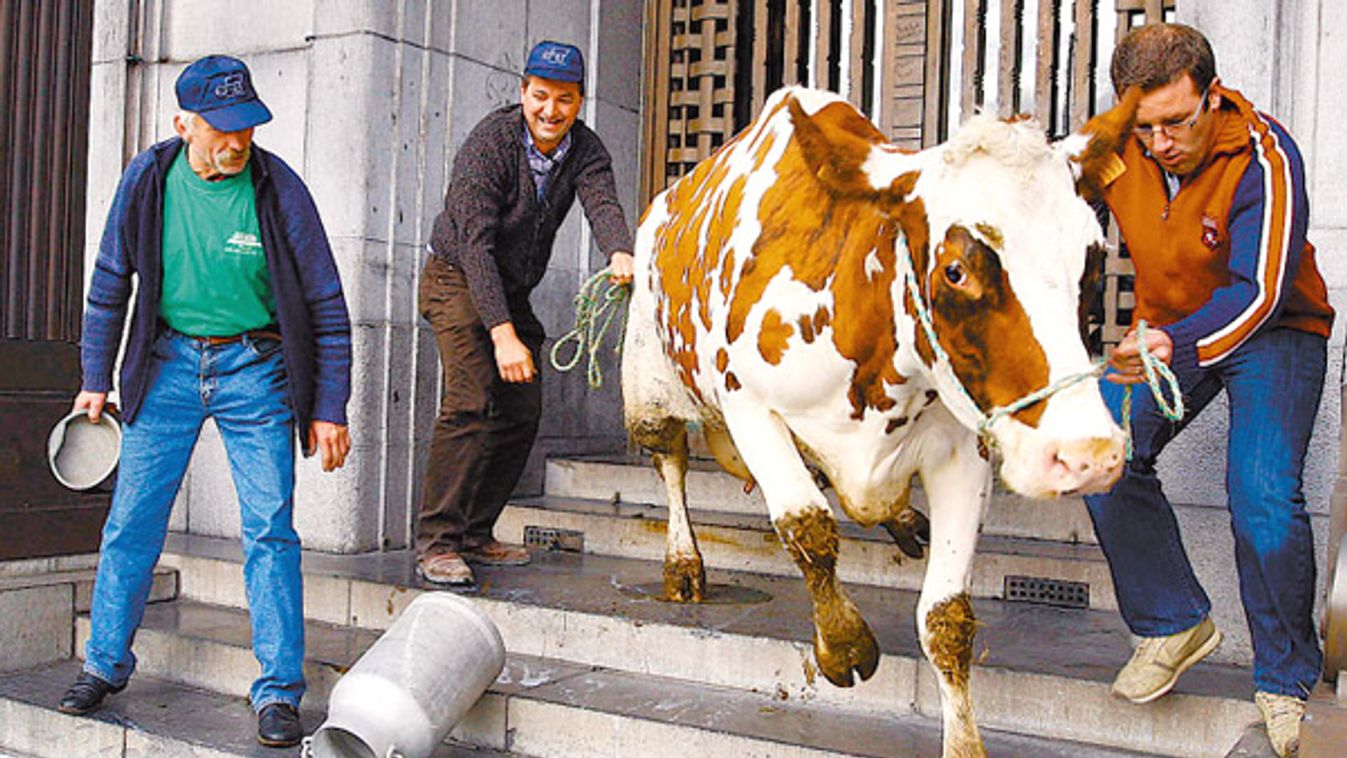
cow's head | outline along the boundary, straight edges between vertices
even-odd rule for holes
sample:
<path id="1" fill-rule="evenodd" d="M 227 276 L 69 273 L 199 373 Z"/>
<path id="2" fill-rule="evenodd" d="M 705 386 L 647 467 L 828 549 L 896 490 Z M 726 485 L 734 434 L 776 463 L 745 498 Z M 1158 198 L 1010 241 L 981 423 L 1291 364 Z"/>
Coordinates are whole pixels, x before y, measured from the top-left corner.
<path id="1" fill-rule="evenodd" d="M 899 252 L 900 268 L 915 271 L 916 299 L 901 276 L 893 287 L 899 330 L 912 348 L 899 352 L 899 372 L 924 375 L 959 422 L 974 429 L 992 411 L 1093 367 L 1081 337 L 1082 281 L 1089 278 L 1086 262 L 1105 243 L 1097 217 L 1077 191 L 1100 186 L 1114 154 L 1112 146 L 1129 127 L 1134 101 L 1086 126 L 1088 133 L 1051 145 L 1036 122 L 1028 119 L 1005 121 L 982 115 L 969 120 L 948 143 L 915 154 L 898 151 L 844 103 L 832 103 L 809 114 L 799 103 L 790 103 L 795 134 L 812 172 L 834 193 L 872 198 L 899 226 L 909 255 Z M 1124 436 L 1105 408 L 1095 381 L 1082 381 L 992 423 L 988 430 L 1002 455 L 1001 477 L 1013 490 L 1036 497 L 1107 489 L 1122 471 Z M 918 317 L 926 310 L 942 351 L 933 350 Z"/>

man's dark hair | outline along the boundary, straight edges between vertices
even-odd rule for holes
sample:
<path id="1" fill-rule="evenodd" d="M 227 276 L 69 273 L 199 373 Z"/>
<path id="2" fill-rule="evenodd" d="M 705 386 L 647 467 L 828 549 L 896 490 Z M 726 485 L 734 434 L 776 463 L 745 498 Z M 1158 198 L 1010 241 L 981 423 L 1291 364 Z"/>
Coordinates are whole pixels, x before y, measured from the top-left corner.
<path id="1" fill-rule="evenodd" d="M 1189 75 L 1200 93 L 1206 90 L 1216 75 L 1214 55 L 1209 42 L 1201 33 L 1189 26 L 1173 23 L 1163 23 L 1139 27 L 1128 34 L 1118 45 L 1113 54 L 1110 71 L 1115 93 L 1120 95 L 1131 86 L 1138 86 L 1145 93 L 1177 80 L 1185 74 Z"/>
<path id="2" fill-rule="evenodd" d="M 543 78 L 541 77 L 537 77 L 526 73 L 521 75 L 521 85 L 527 87 L 531 79 L 536 78 Z M 585 90 L 585 82 L 583 81 L 578 82 L 579 88 L 579 94 L 583 97 L 586 95 Z"/>

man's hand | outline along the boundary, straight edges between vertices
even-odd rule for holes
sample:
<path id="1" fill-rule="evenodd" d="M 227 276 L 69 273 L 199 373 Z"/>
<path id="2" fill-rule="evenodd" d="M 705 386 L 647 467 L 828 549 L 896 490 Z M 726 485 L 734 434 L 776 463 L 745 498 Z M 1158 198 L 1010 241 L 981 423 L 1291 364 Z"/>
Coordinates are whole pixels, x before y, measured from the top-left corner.
<path id="1" fill-rule="evenodd" d="M 77 396 L 72 407 L 72 412 L 86 410 L 91 423 L 99 423 L 106 404 L 107 392 L 80 391 Z"/>
<path id="2" fill-rule="evenodd" d="M 628 252 L 614 252 L 610 258 L 610 283 L 615 286 L 630 285 L 634 276 L 634 257 Z"/>
<path id="3" fill-rule="evenodd" d="M 1135 331 L 1129 331 L 1110 356 L 1109 365 L 1114 371 L 1106 375 L 1107 379 L 1118 384 L 1133 384 L 1147 381 L 1140 353 L 1140 345 Z M 1151 355 L 1167 365 L 1172 361 L 1173 345 L 1170 336 L 1160 329 L 1148 329 L 1146 335 L 1146 348 Z"/>
<path id="4" fill-rule="evenodd" d="M 508 383 L 524 383 L 533 381 L 537 373 L 530 350 L 518 337 L 512 323 L 506 322 L 492 328 L 490 332 L 495 348 L 495 358 L 501 378 Z"/>
<path id="5" fill-rule="evenodd" d="M 329 472 L 342 467 L 351 447 L 351 442 L 347 426 L 325 421 L 315 420 L 311 422 L 309 434 L 309 448 L 319 450 L 323 471 Z"/>

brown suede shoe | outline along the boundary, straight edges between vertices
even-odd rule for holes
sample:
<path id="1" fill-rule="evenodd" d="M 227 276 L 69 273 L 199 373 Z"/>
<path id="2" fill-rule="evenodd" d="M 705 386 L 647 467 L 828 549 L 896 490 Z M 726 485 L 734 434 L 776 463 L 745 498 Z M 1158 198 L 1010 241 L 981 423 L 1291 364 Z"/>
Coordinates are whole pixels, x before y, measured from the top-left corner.
<path id="1" fill-rule="evenodd" d="M 462 555 L 465 560 L 470 563 L 492 566 L 521 566 L 530 563 L 530 555 L 525 547 L 505 544 L 498 541 L 492 541 L 473 548 L 464 549 Z"/>
<path id="2" fill-rule="evenodd" d="M 419 577 L 431 583 L 461 586 L 473 584 L 475 580 L 472 571 L 459 553 L 451 552 L 445 552 L 421 558 L 417 563 L 416 572 Z"/>

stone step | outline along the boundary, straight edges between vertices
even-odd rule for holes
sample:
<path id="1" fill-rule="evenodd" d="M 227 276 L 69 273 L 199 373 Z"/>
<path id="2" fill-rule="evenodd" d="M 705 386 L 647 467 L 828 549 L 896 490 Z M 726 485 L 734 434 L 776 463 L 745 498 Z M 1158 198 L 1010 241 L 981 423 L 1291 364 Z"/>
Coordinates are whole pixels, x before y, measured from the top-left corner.
<path id="1" fill-rule="evenodd" d="M 265 748 L 256 743 L 256 719 L 245 698 L 204 690 L 138 672 L 125 691 L 108 699 L 100 710 L 83 718 L 62 714 L 53 707 L 79 672 L 79 661 L 68 660 L 0 677 L 0 755 L 18 758 L 237 758 L 275 758 L 300 756 L 300 748 L 285 749 Z M 460 745 L 445 745 L 433 758 L 492 758 L 512 754 Z M 307 732 L 315 729 L 322 719 L 322 713 L 306 706 L 301 714 Z"/>
<path id="2" fill-rule="evenodd" d="M 96 570 L 92 568 L 58 568 L 44 571 L 7 573 L 0 576 L 0 666 L 0 671 L 22 669 L 70 657 L 73 653 L 71 631 L 75 613 L 88 612 Z M 149 602 L 173 600 L 177 595 L 177 573 L 168 567 L 155 570 Z"/>
<path id="3" fill-rule="evenodd" d="M 452 735 L 460 742 L 539 756 L 591 756 L 600 755 L 685 756 L 689 754 L 736 756 L 928 756 L 940 753 L 939 722 L 915 715 L 899 717 L 850 713 L 830 707 L 782 702 L 769 695 L 520 655 L 509 655 L 505 671 Z M 175 680 L 192 677 L 195 685 L 243 692 L 257 669 L 248 646 L 248 616 L 239 610 L 186 602 L 150 609 L 137 641 L 141 672 Z M 335 679 L 327 674 L 348 669 L 375 637 L 375 632 L 312 622 L 305 629 L 310 651 L 307 669 L 324 675 L 312 682 L 307 703 L 325 703 Z M 992 755 L 1054 757 L 1139 755 L 1135 753 L 991 731 L 985 737 Z"/>
<path id="4" fill-rule="evenodd" d="M 981 550 L 997 552 L 997 538 L 1010 538 L 1000 543 L 1013 552 L 1025 547 L 1009 562 L 989 553 L 979 558 L 976 592 L 994 597 L 1002 594 L 1000 573 L 1089 582 L 1091 607 L 1102 609 L 1117 607 L 1110 577 L 1103 563 L 1077 564 L 1061 575 L 1048 574 L 1044 564 L 1032 561 L 1046 550 L 1050 556 L 1099 558 L 1095 537 L 1082 501 L 1076 498 L 1044 503 L 1002 494 L 995 495 L 984 523 Z M 1187 552 L 1200 582 L 1212 602 L 1212 618 L 1225 633 L 1225 641 L 1212 657 L 1222 662 L 1248 666 L 1252 660 L 1252 644 L 1242 605 L 1228 512 L 1225 508 L 1179 503 L 1174 506 Z M 640 456 L 582 456 L 548 460 L 547 488 L 551 501 L 590 500 L 605 504 L 604 508 L 589 507 L 590 512 L 617 512 L 611 504 L 664 504 L 662 485 L 651 464 Z M 693 461 L 688 485 L 696 491 L 690 500 L 696 508 L 693 521 L 712 521 L 711 513 L 733 513 L 765 519 L 766 509 L 756 491 L 751 498 L 743 496 L 741 483 L 723 471 L 713 461 Z M 721 549 L 703 537 L 702 548 L 716 565 L 739 566 L 732 561 L 743 551 L 739 548 Z M 628 524 L 625 532 L 633 545 L 642 546 L 640 556 L 652 559 L 663 556 L 662 546 L 656 551 L 649 536 L 637 537 Z M 855 581 L 869 581 L 865 576 L 886 573 L 858 567 L 853 559 L 844 559 L 840 567 Z M 920 564 L 889 571 L 906 577 L 901 587 L 910 588 L 920 573 Z M 1326 524 L 1316 525 L 1317 554 L 1325 553 L 1328 530 Z M 884 542 L 883 532 L 856 529 L 845 533 L 869 535 L 869 539 Z M 710 539 L 723 538 L 735 544 L 736 534 L 711 530 Z M 774 562 L 787 560 L 773 544 L 769 552 Z M 663 511 L 646 511 L 650 521 L 663 521 Z M 547 517 L 560 521 L 575 521 L 581 518 L 573 514 Z M 653 530 L 662 529 L 651 522 L 640 526 Z M 624 555 L 628 545 L 609 551 Z M 752 541 L 743 544 L 745 549 L 760 546 Z M 609 529 L 609 538 L 625 533 Z M 885 555 L 898 554 L 891 545 Z M 597 533 L 588 537 L 591 544 L 599 537 Z M 768 568 L 753 567 L 754 571 L 772 571 Z M 1318 605 L 1324 604 L 1322 587 Z M 520 539 L 517 530 L 509 538 Z"/>
<path id="5" fill-rule="evenodd" d="M 921 654 L 913 621 L 916 593 L 863 585 L 850 585 L 849 592 L 871 624 L 883 657 L 871 680 L 843 690 L 824 681 L 813 666 L 809 599 L 800 580 L 723 570 L 714 575 L 709 601 L 692 607 L 658 601 L 662 571 L 660 562 L 537 551 L 529 567 L 479 568 L 475 598 L 498 626 L 511 653 L 768 695 L 781 704 L 802 704 L 865 716 L 938 718 L 939 704 L 935 676 Z M 1170 695 L 1146 707 L 1121 703 L 1108 693 L 1112 676 L 1131 654 L 1131 639 L 1114 612 L 1063 609 L 978 598 L 974 605 L 980 621 L 971 680 L 977 719 L 986 729 L 1171 756 L 1223 756 L 1257 718 L 1248 669 L 1204 662 L 1187 673 Z M 414 557 L 406 551 L 354 556 L 305 554 L 306 612 L 314 620 L 369 629 L 385 629 L 426 585 L 414 577 Z M 182 575 L 182 596 L 200 602 L 244 608 L 238 545 L 231 541 L 173 535 L 167 551 Z"/>
<path id="6" fill-rule="evenodd" d="M 663 483 L 647 456 L 592 455 L 547 459 L 544 494 L 554 497 L 663 506 L 667 504 Z M 1078 543 L 1097 544 L 1093 529 L 1083 501 L 1079 498 L 1064 498 L 1054 501 L 1037 501 L 999 490 L 992 496 L 982 529 L 988 535 Z M 714 461 L 694 459 L 690 462 L 686 485 L 689 506 L 700 511 L 758 515 L 768 513 L 759 489 L 746 494 L 742 482 L 721 469 Z M 917 481 L 913 488 L 912 504 L 929 513 L 922 489 Z M 831 489 L 827 493 L 836 513 L 841 514 Z"/>
<path id="7" fill-rule="evenodd" d="M 584 533 L 584 550 L 592 554 L 661 561 L 665 553 L 667 509 L 657 506 L 550 497 L 514 499 L 498 520 L 495 531 L 500 540 L 522 543 L 528 526 L 577 531 Z M 1088 595 L 1089 608 L 1116 609 L 1116 601 L 1108 567 L 1098 546 L 986 535 L 980 538 L 971 590 L 976 597 L 1003 598 L 1007 596 L 1006 577 L 1056 580 L 1088 585 L 1077 594 Z M 797 577 L 800 572 L 779 542 L 765 511 L 755 514 L 690 511 L 707 571 L 721 569 Z M 928 561 L 904 556 L 883 529 L 865 529 L 849 521 L 842 521 L 838 572 L 843 581 L 916 591 L 921 587 Z"/>
<path id="8" fill-rule="evenodd" d="M 1320 683 L 1309 699 L 1306 716 L 1302 729 L 1302 742 L 1300 758 L 1327 758 L 1341 756 L 1347 743 L 1347 683 L 1340 674 L 1336 689 L 1328 683 Z"/>

